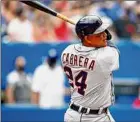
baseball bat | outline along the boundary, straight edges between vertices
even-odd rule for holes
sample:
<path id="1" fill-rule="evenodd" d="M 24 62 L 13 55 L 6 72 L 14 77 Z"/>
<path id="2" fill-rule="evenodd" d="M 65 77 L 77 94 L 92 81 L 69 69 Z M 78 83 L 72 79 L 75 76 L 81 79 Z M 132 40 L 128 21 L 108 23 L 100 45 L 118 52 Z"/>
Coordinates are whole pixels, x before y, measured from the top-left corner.
<path id="1" fill-rule="evenodd" d="M 59 18 L 70 23 L 74 25 L 77 24 L 75 22 L 71 20 L 67 17 L 53 10 L 42 3 L 41 3 L 37 1 L 20 1 L 23 3 L 30 6 L 35 8 L 46 13 L 50 14 Z"/>

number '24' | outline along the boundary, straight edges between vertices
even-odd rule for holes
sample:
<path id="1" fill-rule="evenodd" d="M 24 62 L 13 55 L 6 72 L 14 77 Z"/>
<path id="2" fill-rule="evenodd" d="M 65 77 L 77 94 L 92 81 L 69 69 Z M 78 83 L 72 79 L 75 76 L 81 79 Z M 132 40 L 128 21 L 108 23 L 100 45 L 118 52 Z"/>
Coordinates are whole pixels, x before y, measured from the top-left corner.
<path id="1" fill-rule="evenodd" d="M 64 66 L 64 70 L 67 76 L 72 82 L 70 82 L 70 84 L 74 89 L 74 84 L 77 88 L 77 92 L 82 95 L 86 94 L 85 93 L 85 90 L 87 86 L 86 83 L 87 75 L 88 73 L 82 70 L 74 77 L 73 78 L 73 74 L 71 68 L 67 66 Z"/>

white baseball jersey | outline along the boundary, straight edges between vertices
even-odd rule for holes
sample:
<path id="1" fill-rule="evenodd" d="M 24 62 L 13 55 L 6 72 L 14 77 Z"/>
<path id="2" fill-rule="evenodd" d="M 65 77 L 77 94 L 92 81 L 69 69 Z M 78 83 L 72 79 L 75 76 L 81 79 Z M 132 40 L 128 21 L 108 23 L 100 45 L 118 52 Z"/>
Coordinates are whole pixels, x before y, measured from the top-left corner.
<path id="1" fill-rule="evenodd" d="M 115 48 L 107 46 L 108 47 L 98 48 L 90 47 L 86 47 L 81 44 L 72 44 L 74 45 L 69 45 L 63 52 L 61 56 L 61 59 L 64 70 L 69 79 L 69 81 L 71 85 L 71 102 L 73 102 L 78 105 L 79 105 L 93 109 L 98 109 L 102 107 L 106 107 L 110 106 L 113 102 L 114 94 L 112 82 L 112 71 L 113 71 L 119 68 L 119 54 L 117 50 Z"/>

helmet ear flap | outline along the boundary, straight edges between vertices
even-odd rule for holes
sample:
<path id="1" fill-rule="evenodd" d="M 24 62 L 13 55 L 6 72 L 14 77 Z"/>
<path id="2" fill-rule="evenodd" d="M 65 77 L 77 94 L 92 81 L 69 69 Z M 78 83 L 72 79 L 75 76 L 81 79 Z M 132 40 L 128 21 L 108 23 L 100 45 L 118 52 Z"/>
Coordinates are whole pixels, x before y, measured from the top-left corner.
<path id="1" fill-rule="evenodd" d="M 107 40 L 111 40 L 112 38 L 112 36 L 110 32 L 106 29 L 105 32 L 107 35 Z"/>

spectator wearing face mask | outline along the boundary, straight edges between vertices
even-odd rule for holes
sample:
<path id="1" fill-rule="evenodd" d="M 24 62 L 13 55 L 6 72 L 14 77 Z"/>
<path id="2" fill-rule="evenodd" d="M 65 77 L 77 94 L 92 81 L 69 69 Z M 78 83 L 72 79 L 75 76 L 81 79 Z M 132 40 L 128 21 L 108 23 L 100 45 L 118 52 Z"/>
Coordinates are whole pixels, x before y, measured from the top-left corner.
<path id="1" fill-rule="evenodd" d="M 24 57 L 20 56 L 16 58 L 15 63 L 15 69 L 7 75 L 7 86 L 6 91 L 7 103 L 30 103 L 30 98 L 31 92 L 30 88 L 31 84 L 31 80 L 29 76 L 28 76 L 24 70 L 25 70 L 26 61 Z"/>
<path id="2" fill-rule="evenodd" d="M 49 49 L 47 60 L 45 60 L 45 62 L 37 67 L 35 70 L 33 77 L 32 90 L 32 103 L 37 105 L 42 108 L 59 108 L 63 107 L 65 103 L 64 100 L 64 95 L 65 91 L 64 80 L 65 80 L 63 71 L 60 65 L 59 63 L 58 65 L 58 57 L 57 53 L 55 49 L 51 49 L 50 51 Z"/>

